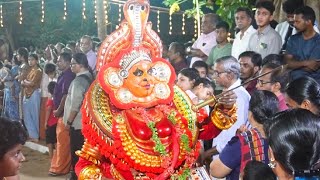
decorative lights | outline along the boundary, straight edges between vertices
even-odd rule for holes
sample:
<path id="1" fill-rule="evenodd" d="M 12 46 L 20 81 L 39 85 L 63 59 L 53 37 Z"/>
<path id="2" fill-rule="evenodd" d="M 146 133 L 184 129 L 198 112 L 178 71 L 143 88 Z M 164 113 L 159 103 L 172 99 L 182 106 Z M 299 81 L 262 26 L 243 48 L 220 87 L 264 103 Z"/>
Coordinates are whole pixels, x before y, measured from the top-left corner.
<path id="1" fill-rule="evenodd" d="M 197 19 L 194 19 L 194 37 L 196 38 L 198 34 L 197 29 L 198 31 L 197 23 Z"/>
<path id="2" fill-rule="evenodd" d="M 169 14 L 169 33 L 171 36 L 172 32 L 172 16 L 173 15 Z"/>
<path id="3" fill-rule="evenodd" d="M 183 13 L 182 16 L 182 34 L 185 35 L 185 13 Z"/>
<path id="4" fill-rule="evenodd" d="M 44 0 L 41 0 L 41 21 L 43 24 L 45 16 L 44 3 L 45 3 Z"/>
<path id="5" fill-rule="evenodd" d="M 108 22 L 108 18 L 107 5 L 107 0 L 104 0 L 103 2 L 104 6 L 105 18 L 105 23 L 107 26 Z"/>
<path id="6" fill-rule="evenodd" d="M 67 0 L 64 0 L 64 14 L 63 19 L 66 20 L 67 14 Z"/>
<path id="7" fill-rule="evenodd" d="M 2 9 L 3 5 L 1 3 L 0 8 L 0 27 L 4 27 L 3 24 L 3 13 Z"/>
<path id="8" fill-rule="evenodd" d="M 119 2 L 118 7 L 118 12 L 119 10 L 118 15 L 118 19 L 119 25 L 121 23 L 122 17 L 122 12 L 121 8 L 122 10 L 121 5 Z M 115 27 L 117 28 L 120 26 L 118 25 Z"/>
<path id="9" fill-rule="evenodd" d="M 160 12 L 158 9 L 157 14 L 157 32 L 160 33 Z"/>
<path id="10" fill-rule="evenodd" d="M 82 5 L 83 9 L 82 7 L 82 13 L 83 19 L 86 19 L 85 10 L 86 12 L 86 0 L 84 0 L 82 1 Z"/>
<path id="11" fill-rule="evenodd" d="M 19 24 L 22 24 L 23 19 L 22 15 L 23 17 L 22 8 L 22 0 L 20 0 L 19 3 Z"/>
<path id="12" fill-rule="evenodd" d="M 94 2 L 94 21 L 96 24 L 97 20 L 97 0 L 94 0 L 93 4 Z"/>

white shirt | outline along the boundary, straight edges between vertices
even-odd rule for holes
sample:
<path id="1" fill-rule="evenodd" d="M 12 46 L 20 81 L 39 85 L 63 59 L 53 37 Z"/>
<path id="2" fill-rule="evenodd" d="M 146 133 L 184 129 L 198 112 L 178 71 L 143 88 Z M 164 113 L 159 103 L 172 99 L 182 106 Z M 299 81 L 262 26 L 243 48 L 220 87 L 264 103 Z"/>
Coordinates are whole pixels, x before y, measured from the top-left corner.
<path id="1" fill-rule="evenodd" d="M 285 37 L 289 27 L 289 23 L 286 21 L 283 22 L 278 24 L 275 29 L 279 34 L 281 36 L 282 40 L 282 45 L 283 45 L 285 41 Z M 292 35 L 296 34 L 298 33 L 296 29 L 294 28 L 293 28 L 291 36 Z M 319 30 L 315 24 L 314 26 L 314 30 L 318 33 L 319 33 Z"/>
<path id="2" fill-rule="evenodd" d="M 217 44 L 216 39 L 217 33 L 214 31 L 208 34 L 201 34 L 198 38 L 194 43 L 192 46 L 193 49 L 197 49 L 201 50 L 204 54 L 208 56 L 212 48 Z M 198 57 L 193 57 L 191 60 L 190 67 L 192 67 L 193 63 L 197 61 L 202 60 L 202 58 Z"/>
<path id="3" fill-rule="evenodd" d="M 88 51 L 86 55 L 87 57 L 88 63 L 91 68 L 91 69 L 94 73 L 96 69 L 96 53 L 91 50 L 89 52 Z"/>
<path id="4" fill-rule="evenodd" d="M 238 59 L 240 54 L 246 51 L 248 47 L 250 38 L 252 34 L 254 34 L 257 30 L 253 28 L 252 24 L 244 33 L 242 38 L 240 40 L 241 32 L 239 32 L 237 33 L 233 42 L 231 55 L 237 59 Z"/>
<path id="5" fill-rule="evenodd" d="M 226 130 L 222 130 L 220 134 L 216 137 L 213 140 L 213 142 L 212 147 L 216 146 L 217 151 L 220 153 L 226 145 L 230 139 L 236 135 L 236 132 L 239 127 L 244 124 L 248 121 L 248 112 L 250 97 L 250 95 L 243 86 L 242 86 L 238 88 L 234 90 L 233 90 L 237 97 L 236 103 L 237 109 L 236 114 L 237 112 L 237 120 L 230 128 Z M 238 79 L 235 83 L 228 88 L 228 90 L 240 85 L 241 83 L 240 79 Z"/>

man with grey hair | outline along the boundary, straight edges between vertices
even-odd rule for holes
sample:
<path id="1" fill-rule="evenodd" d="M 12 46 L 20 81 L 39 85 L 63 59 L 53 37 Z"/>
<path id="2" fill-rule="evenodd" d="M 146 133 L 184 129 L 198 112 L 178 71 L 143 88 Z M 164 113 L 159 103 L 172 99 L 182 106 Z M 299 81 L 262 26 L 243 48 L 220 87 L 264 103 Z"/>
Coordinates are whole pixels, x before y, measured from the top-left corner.
<path id="1" fill-rule="evenodd" d="M 237 96 L 236 100 L 237 112 L 236 110 L 237 117 L 237 121 L 228 129 L 220 131 L 222 132 L 218 136 L 213 139 L 212 149 L 207 150 L 202 156 L 203 160 L 210 158 L 214 155 L 216 155 L 220 153 L 231 138 L 236 135 L 236 131 L 242 125 L 247 124 L 250 95 L 242 85 L 241 87 L 240 73 L 240 65 L 238 61 L 232 56 L 226 56 L 216 60 L 216 62 L 213 67 L 213 79 L 219 86 L 223 87 L 223 91 L 229 90 L 238 86 L 240 86 L 233 91 Z"/>
<path id="2" fill-rule="evenodd" d="M 92 38 L 90 36 L 86 35 L 83 35 L 80 41 L 80 48 L 83 53 L 86 54 L 89 65 L 90 66 L 92 71 L 95 73 L 96 67 L 96 54 L 93 50 L 93 45 Z"/>
<path id="3" fill-rule="evenodd" d="M 201 28 L 201 34 L 191 47 L 187 48 L 187 54 L 192 57 L 190 64 L 190 67 L 192 67 L 193 63 L 200 60 L 205 61 L 206 61 L 211 50 L 217 43 L 216 40 L 216 36 L 217 36 L 215 31 L 216 27 L 216 24 L 220 21 L 220 17 L 218 15 L 211 13 L 207 14 L 205 14 L 202 19 Z"/>

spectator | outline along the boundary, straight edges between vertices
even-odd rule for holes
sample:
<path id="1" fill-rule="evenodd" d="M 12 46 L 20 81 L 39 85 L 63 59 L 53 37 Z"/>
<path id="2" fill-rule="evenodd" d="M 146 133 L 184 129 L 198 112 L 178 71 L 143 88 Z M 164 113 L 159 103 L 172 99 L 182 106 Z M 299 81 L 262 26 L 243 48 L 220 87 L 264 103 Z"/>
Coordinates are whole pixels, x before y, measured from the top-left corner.
<path id="1" fill-rule="evenodd" d="M 266 164 L 259 161 L 256 161 L 252 160 L 254 161 L 249 161 L 244 169 L 243 174 L 241 178 L 241 180 L 277 180 L 277 178 L 275 174 L 273 173 L 271 168 Z"/>
<path id="2" fill-rule="evenodd" d="M 66 47 L 70 49 L 73 55 L 74 54 L 76 53 L 76 42 L 74 41 L 69 41 L 68 43 L 67 41 Z"/>
<path id="3" fill-rule="evenodd" d="M 207 59 L 212 48 L 217 44 L 216 41 L 216 36 L 217 36 L 215 31 L 216 27 L 216 24 L 220 21 L 220 17 L 218 15 L 211 13 L 210 13 L 203 16 L 201 26 L 201 31 L 202 33 L 194 43 L 191 48 L 187 48 L 187 53 L 192 57 L 190 65 L 191 68 L 193 64 L 196 61 L 202 60 L 203 61 L 207 60 Z"/>
<path id="4" fill-rule="evenodd" d="M 268 165 L 268 145 L 263 128 L 263 124 L 269 121 L 278 111 L 278 100 L 276 96 L 271 92 L 267 91 L 255 91 L 252 96 L 250 100 L 249 107 L 249 122 L 253 128 L 245 131 L 239 134 L 231 139 L 226 146 L 219 155 L 219 157 L 211 162 L 210 167 L 210 172 L 213 177 L 221 178 L 226 176 L 226 180 L 232 180 L 239 179 L 239 175 L 245 167 L 248 161 L 253 160 L 260 161 Z"/>
<path id="5" fill-rule="evenodd" d="M 231 55 L 237 59 L 240 59 L 239 55 L 243 52 L 246 51 L 249 45 L 249 40 L 252 34 L 256 32 L 256 31 L 251 24 L 252 22 L 252 12 L 249 8 L 243 7 L 238 7 L 235 14 L 235 19 L 236 27 L 239 31 L 235 36 L 232 47 L 232 51 Z"/>
<path id="6" fill-rule="evenodd" d="M 95 72 L 96 70 L 96 54 L 93 50 L 93 43 L 91 37 L 87 35 L 83 35 L 80 41 L 80 48 L 83 53 L 86 54 L 88 60 L 89 66 L 90 66 L 92 71 Z"/>
<path id="7" fill-rule="evenodd" d="M 240 79 L 242 80 L 242 84 L 243 83 L 257 76 L 259 71 L 261 67 L 262 61 L 261 55 L 252 51 L 245 51 L 239 55 L 240 71 Z M 244 85 L 244 86 L 249 93 L 250 94 L 252 94 L 256 89 L 257 80 L 254 80 L 249 83 Z"/>
<path id="8" fill-rule="evenodd" d="M 284 60 L 283 55 L 277 54 L 270 54 L 268 55 L 264 58 L 263 58 L 262 62 L 262 66 L 266 64 L 271 64 L 269 63 L 280 65 L 278 66 L 283 65 L 285 64 Z"/>
<path id="9" fill-rule="evenodd" d="M 288 39 L 293 35 L 298 33 L 295 27 L 294 26 L 294 11 L 299 8 L 304 6 L 304 4 L 303 0 L 287 0 L 282 3 L 282 8 L 286 15 L 286 21 L 279 23 L 275 29 L 280 35 L 282 38 L 282 49 L 281 47 L 282 52 L 285 52 Z M 314 29 L 318 34 L 319 32 L 318 28 L 314 25 Z"/>
<path id="10" fill-rule="evenodd" d="M 65 102 L 63 120 L 64 124 L 70 132 L 71 161 L 72 169 L 75 169 L 75 166 L 79 158 L 75 153 L 77 150 L 81 150 L 82 146 L 84 142 L 84 138 L 81 131 L 82 127 L 82 114 L 80 109 L 86 92 L 90 85 L 93 80 L 93 76 L 90 71 L 90 69 L 86 55 L 82 53 L 76 53 L 73 57 L 70 64 L 72 72 L 76 74 L 76 78 L 72 81 L 68 90 L 68 94 Z M 77 180 L 77 177 L 74 171 L 71 171 L 71 180 Z"/>
<path id="11" fill-rule="evenodd" d="M 57 140 L 56 137 L 56 131 L 57 123 L 58 119 L 53 115 L 53 99 L 52 97 L 47 100 L 46 107 L 45 121 L 46 125 L 46 143 L 49 150 L 49 156 L 51 160 L 53 156 L 53 150 L 55 149 Z M 49 86 L 47 86 L 49 94 L 53 95 L 56 82 L 52 81 L 47 85 Z"/>
<path id="12" fill-rule="evenodd" d="M 288 72 L 286 71 L 282 71 L 282 69 L 275 69 L 279 67 L 279 66 L 275 64 L 268 64 L 264 65 L 259 73 L 259 75 L 267 73 L 269 73 L 261 77 L 259 77 L 256 87 L 259 90 L 267 90 L 272 92 L 278 97 L 279 103 L 279 110 L 282 111 L 288 109 L 285 99 L 284 94 L 286 86 L 288 82 Z"/>
<path id="13" fill-rule="evenodd" d="M 319 84 L 320 80 L 320 68 L 319 70 L 320 64 L 319 60 L 320 58 L 320 35 L 314 31 L 313 27 L 315 22 L 315 13 L 311 7 L 306 6 L 296 9 L 294 18 L 295 22 L 294 25 L 299 33 L 292 36 L 288 41 L 286 49 L 285 59 L 288 65 L 288 68 L 293 69 L 290 73 L 290 79 L 294 80 L 300 77 L 308 76 L 314 78 Z"/>
<path id="14" fill-rule="evenodd" d="M 289 83 L 289 84 L 286 89 L 286 102 L 289 108 L 301 108 L 306 109 L 312 112 L 317 115 L 320 115 L 320 93 L 319 95 L 320 86 L 315 80 L 309 77 L 301 77 Z"/>
<path id="15" fill-rule="evenodd" d="M 246 91 L 244 87 L 240 86 L 240 65 L 238 61 L 234 57 L 230 56 L 226 56 L 219 59 L 215 62 L 213 70 L 214 70 L 213 78 L 216 84 L 222 86 L 224 91 L 226 91 L 238 86 L 240 87 L 232 91 L 236 94 L 236 99 L 229 99 L 229 103 L 236 104 L 237 110 L 236 109 L 237 121 L 229 128 L 221 131 L 221 132 L 218 136 L 213 139 L 213 148 L 207 151 L 203 155 L 204 159 L 211 159 L 212 156 L 221 153 L 223 149 L 231 138 L 235 135 L 237 130 L 241 125 L 246 124 L 248 117 L 248 111 L 250 96 L 248 92 Z"/>
<path id="16" fill-rule="evenodd" d="M 28 137 L 27 133 L 24 129 L 21 123 L 17 121 L 13 121 L 9 119 L 2 117 L 0 117 L 0 170 L 1 168 L 0 175 L 0 179 L 6 179 L 6 177 L 14 176 L 18 175 L 22 163 L 25 159 L 24 155 L 22 153 L 22 148 Z"/>
<path id="17" fill-rule="evenodd" d="M 307 110 L 303 109 L 293 109 L 281 113 L 274 118 L 265 128 L 268 141 L 270 147 L 269 152 L 270 166 L 279 179 L 310 179 L 314 180 L 319 179 L 320 163 L 320 135 L 319 137 L 320 126 L 319 117 Z"/>
<path id="18" fill-rule="evenodd" d="M 224 21 L 220 21 L 216 26 L 216 39 L 217 45 L 212 48 L 208 57 L 208 59 L 206 62 L 210 68 L 211 70 L 212 68 L 212 67 L 215 63 L 216 60 L 222 57 L 226 56 L 230 56 L 231 54 L 232 45 L 228 42 L 229 27 L 228 23 Z"/>
<path id="19" fill-rule="evenodd" d="M 59 42 L 54 46 L 57 51 L 57 56 L 58 56 L 62 53 L 62 49 L 66 47 L 65 46 L 63 43 Z"/>
<path id="20" fill-rule="evenodd" d="M 24 91 L 23 106 L 24 122 L 26 127 L 28 131 L 30 140 L 34 142 L 38 142 L 39 140 L 39 122 L 40 108 L 41 92 L 40 87 L 42 76 L 42 71 L 39 67 L 38 62 L 38 58 L 36 54 L 33 54 L 29 55 L 29 65 L 31 69 L 30 70 L 26 78 L 27 79 L 22 80 L 21 83 L 21 87 L 22 85 Z"/>
<path id="21" fill-rule="evenodd" d="M 261 54 L 262 58 L 270 54 L 277 54 L 280 52 L 282 44 L 281 37 L 275 30 L 271 28 L 270 23 L 273 19 L 273 13 L 275 9 L 274 4 L 270 1 L 259 1 L 256 6 L 257 10 L 256 9 L 255 17 L 258 27 L 257 32 L 254 33 L 251 37 L 249 41 L 249 46 L 247 50 L 252 51 L 254 51 L 260 54 Z"/>
<path id="22" fill-rule="evenodd" d="M 183 45 L 177 42 L 172 42 L 169 47 L 167 54 L 169 61 L 175 70 L 176 76 L 183 68 L 187 68 L 188 67 L 187 62 L 185 56 L 185 49 Z"/>
<path id="23" fill-rule="evenodd" d="M 184 91 L 191 90 L 194 86 L 195 81 L 199 78 L 200 78 L 199 74 L 197 70 L 193 68 L 186 68 L 184 69 L 183 69 L 178 73 L 176 85 Z"/>
<path id="24" fill-rule="evenodd" d="M 55 153 L 53 155 L 51 166 L 49 170 L 49 175 L 54 176 L 67 174 L 70 170 L 71 163 L 70 146 L 70 140 L 69 131 L 63 123 L 63 120 L 62 120 L 65 103 L 66 98 L 68 93 L 68 89 L 75 76 L 72 72 L 70 66 L 72 56 L 68 53 L 61 53 L 58 59 L 57 63 L 58 69 L 62 72 L 58 78 L 57 83 L 55 87 L 53 96 L 54 106 L 54 115 L 59 118 L 57 125 L 57 144 Z"/>
<path id="25" fill-rule="evenodd" d="M 198 71 L 201 78 L 206 78 L 210 80 L 208 77 L 208 66 L 205 62 L 201 61 L 196 61 L 192 66 L 192 68 L 194 68 Z"/>

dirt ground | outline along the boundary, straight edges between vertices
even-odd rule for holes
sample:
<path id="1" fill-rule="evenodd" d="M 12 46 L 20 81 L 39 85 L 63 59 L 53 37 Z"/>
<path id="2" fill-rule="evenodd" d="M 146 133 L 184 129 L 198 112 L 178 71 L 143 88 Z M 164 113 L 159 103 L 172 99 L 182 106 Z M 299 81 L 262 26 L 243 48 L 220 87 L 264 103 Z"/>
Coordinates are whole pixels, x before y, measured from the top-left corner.
<path id="1" fill-rule="evenodd" d="M 20 171 L 20 180 L 43 180 L 41 179 L 48 180 L 53 180 L 66 179 L 66 176 L 52 177 L 48 175 L 48 170 L 50 165 L 49 156 L 48 154 L 44 154 L 34 150 L 24 147 L 22 151 L 27 161 L 23 162 L 22 167 Z"/>

